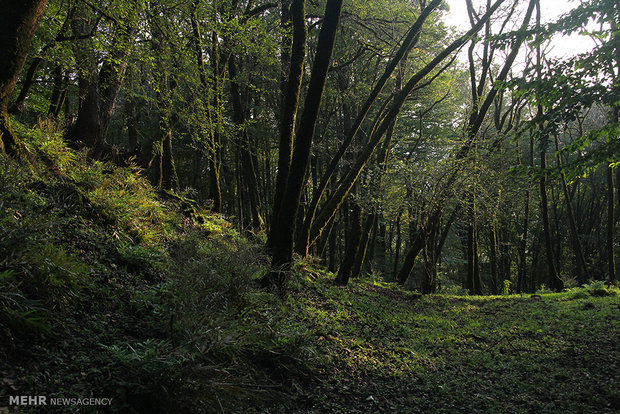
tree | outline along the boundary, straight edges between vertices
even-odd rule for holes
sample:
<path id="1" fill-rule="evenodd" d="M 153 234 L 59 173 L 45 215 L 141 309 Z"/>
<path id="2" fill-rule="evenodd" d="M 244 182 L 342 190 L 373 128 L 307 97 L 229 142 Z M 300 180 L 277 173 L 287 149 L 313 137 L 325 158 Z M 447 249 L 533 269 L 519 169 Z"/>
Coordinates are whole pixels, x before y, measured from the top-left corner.
<path id="1" fill-rule="evenodd" d="M 472 101 L 472 106 L 465 129 L 465 140 L 454 156 L 455 160 L 462 160 L 475 148 L 478 135 L 489 110 L 494 101 L 502 85 L 506 80 L 513 63 L 525 38 L 527 29 L 534 7 L 534 0 L 530 0 L 525 16 L 513 41 L 508 55 L 494 81 L 494 86 L 488 90 L 483 100 L 482 96 L 491 62 L 488 57 L 483 64 L 482 74 L 477 84 L 475 76 L 476 72 L 472 65 L 474 61 L 470 60 L 470 70 Z M 479 272 L 477 268 L 478 257 L 477 250 L 477 239 L 474 222 L 475 203 L 471 202 L 469 211 L 470 221 L 467 246 L 468 278 L 470 282 L 470 289 L 472 293 L 480 293 Z M 442 209 L 443 195 L 437 199 L 424 221 L 419 232 L 420 237 L 426 233 L 430 240 L 435 240 L 433 232 L 437 231 Z M 403 283 L 407 280 L 415 263 L 415 259 L 424 246 L 424 240 L 419 240 L 408 253 L 404 264 L 397 279 Z M 472 11 L 472 28 L 470 32 L 475 29 L 475 33 L 485 25 L 494 10 L 492 5 L 484 15 L 474 19 Z M 446 194 L 454 183 L 461 170 L 454 168 L 445 181 L 442 193 Z M 435 284 L 428 284 L 431 290 L 435 289 Z"/>
<path id="2" fill-rule="evenodd" d="M 1 154 L 16 154 L 19 149 L 19 142 L 10 124 L 8 112 L 8 105 L 10 97 L 14 89 L 28 53 L 32 39 L 47 5 L 47 0 L 3 0 L 0 4 L 1 13 L 0 18 L 0 59 L 3 63 L 0 67 L 0 150 Z"/>
<path id="3" fill-rule="evenodd" d="M 305 0 L 291 0 L 290 17 L 293 32 L 291 49 L 290 53 L 283 51 L 283 63 L 288 62 L 289 66 L 288 75 L 284 78 L 282 90 L 279 131 L 280 135 L 278 150 L 278 166 L 272 212 L 272 222 L 267 243 L 267 247 L 273 247 L 276 225 L 284 196 L 291 165 L 295 132 L 295 124 L 299 103 L 306 51 L 307 36 L 308 36 L 305 20 Z M 288 13 L 283 2 L 283 16 Z M 284 45 L 284 49 L 288 49 L 288 45 Z M 285 21 L 289 19 L 284 17 Z"/>
<path id="4" fill-rule="evenodd" d="M 425 7 L 406 35 L 397 51 L 388 63 L 382 75 L 373 87 L 362 108 L 353 123 L 347 131 L 343 142 L 330 162 L 326 171 L 321 179 L 317 191 L 313 194 L 313 198 L 303 225 L 297 245 L 298 253 L 305 255 L 316 237 L 312 238 L 312 228 L 315 224 L 315 220 L 319 203 L 329 182 L 345 152 L 357 134 L 372 106 L 396 68 L 409 51 L 414 47 L 418 40 L 424 23 L 431 13 L 439 6 L 440 2 L 436 0 Z M 330 213 L 333 217 L 339 205 Z M 366 156 L 366 162 L 371 155 Z M 358 169 L 355 180 L 360 171 Z M 344 198 L 341 196 L 340 204 Z"/>
<path id="5" fill-rule="evenodd" d="M 563 149 L 558 145 L 559 154 L 573 158 L 559 164 L 560 180 L 564 182 L 586 176 L 599 166 L 611 170 L 603 175 L 606 188 L 607 210 L 605 250 L 608 280 L 615 280 L 615 260 L 614 245 L 616 220 L 614 216 L 613 177 L 613 168 L 620 152 L 620 142 L 618 138 L 618 75 L 620 71 L 617 23 L 620 12 L 616 1 L 585 1 L 554 23 L 539 28 L 537 38 L 538 50 L 543 41 L 555 33 L 589 32 L 588 25 L 594 19 L 600 26 L 590 34 L 598 43 L 593 50 L 568 59 L 551 59 L 538 52 L 536 65 L 526 72 L 524 78 L 517 82 L 520 92 L 529 97 L 536 107 L 536 115 L 524 123 L 523 130 L 534 130 L 540 146 L 540 165 L 543 170 L 540 178 L 541 204 L 544 236 L 549 266 L 556 266 L 552 257 L 554 253 L 546 204 L 546 185 L 551 169 L 547 167 L 545 152 L 552 137 L 566 136 L 572 128 L 577 132 Z M 585 262 L 585 258 L 581 258 L 577 225 L 570 224 L 571 217 L 570 192 L 567 187 L 564 191 L 570 228 L 571 242 L 577 262 Z M 597 104 L 602 106 L 604 115 L 584 129 L 585 119 L 593 117 Z M 549 268 L 551 287 L 561 288 L 561 280 L 557 276 L 558 270 Z M 579 267 L 583 270 L 584 264 L 580 263 Z"/>
<path id="6" fill-rule="evenodd" d="M 296 219 L 308 164 L 312 141 L 332 53 L 342 5 L 342 0 L 328 0 L 326 5 L 323 22 L 319 36 L 316 55 L 313 64 L 310 81 L 298 130 L 295 135 L 291 166 L 286 182 L 286 186 L 273 231 L 273 240 L 272 271 L 262 279 L 263 285 L 273 288 L 282 294 L 286 291 L 286 274 L 291 268 Z"/>
<path id="7" fill-rule="evenodd" d="M 92 150 L 95 157 L 102 157 L 110 152 L 106 141 L 110 122 L 125 75 L 128 64 L 128 57 L 132 49 L 135 32 L 137 28 L 137 21 L 138 5 L 133 3 L 116 8 L 114 16 L 100 10 L 92 11 L 90 6 L 81 2 L 76 5 L 71 22 L 72 31 L 76 40 L 74 44 L 74 53 L 78 68 L 79 106 L 77 117 L 74 125 L 67 132 L 67 137 L 74 142 L 80 142 L 88 148 Z M 101 57 L 95 47 L 93 39 L 89 34 L 95 32 L 100 20 L 95 17 L 95 13 L 103 13 L 105 18 L 111 21 L 109 29 L 113 34 L 106 49 L 107 53 L 102 58 L 103 62 L 100 66 L 98 61 Z"/>

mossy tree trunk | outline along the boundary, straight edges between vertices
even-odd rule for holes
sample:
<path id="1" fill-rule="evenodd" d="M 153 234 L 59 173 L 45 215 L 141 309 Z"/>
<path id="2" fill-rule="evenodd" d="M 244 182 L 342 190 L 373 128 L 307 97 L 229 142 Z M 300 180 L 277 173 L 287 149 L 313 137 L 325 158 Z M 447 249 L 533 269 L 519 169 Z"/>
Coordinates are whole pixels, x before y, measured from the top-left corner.
<path id="1" fill-rule="evenodd" d="M 616 269 L 614 245 L 614 232 L 615 228 L 614 211 L 614 195 L 613 172 L 612 164 L 608 164 L 606 171 L 607 181 L 607 232 L 606 236 L 607 240 L 608 281 L 613 284 L 616 280 Z"/>
<path id="2" fill-rule="evenodd" d="M 0 154 L 17 154 L 19 147 L 18 140 L 9 122 L 8 109 L 8 102 L 16 84 L 28 53 L 33 37 L 47 4 L 47 0 L 2 0 L 0 4 L 0 123 Z"/>
<path id="3" fill-rule="evenodd" d="M 291 165 L 279 210 L 272 229 L 272 271 L 262 279 L 263 285 L 270 286 L 282 294 L 286 293 L 286 276 L 292 264 L 293 246 L 297 216 L 309 161 L 312 143 L 317 119 L 333 51 L 343 0 L 327 0 L 323 22 L 319 35 L 316 54 L 313 64 L 310 81 L 298 130 L 295 134 Z"/>
<path id="4" fill-rule="evenodd" d="M 128 58 L 132 48 L 137 25 L 138 10 L 136 5 L 131 6 L 131 14 L 124 18 L 120 18 L 116 20 L 112 29 L 113 33 L 108 54 L 104 57 L 101 65 L 91 35 L 96 30 L 98 21 L 86 4 L 78 4 L 71 25 L 76 41 L 74 47 L 74 53 L 78 66 L 78 84 L 80 96 L 78 113 L 76 121 L 67 134 L 67 139 L 85 146 L 92 151 L 95 158 L 100 158 L 110 154 L 111 148 L 106 140 L 111 118 L 115 108 L 117 98 L 124 80 L 128 64 Z"/>
<path id="5" fill-rule="evenodd" d="M 280 112 L 278 165 L 270 229 L 267 241 L 267 247 L 273 247 L 274 239 L 274 232 L 282 203 L 290 170 L 293 151 L 293 142 L 295 131 L 295 126 L 301 91 L 301 86 L 306 55 L 306 45 L 308 34 L 305 22 L 305 0 L 292 0 L 289 10 L 284 1 L 282 8 L 282 25 L 287 26 L 291 22 L 293 34 L 290 53 L 288 49 L 288 38 L 283 42 L 282 65 L 288 65 L 288 75 L 283 68 L 281 84 L 281 108 Z"/>

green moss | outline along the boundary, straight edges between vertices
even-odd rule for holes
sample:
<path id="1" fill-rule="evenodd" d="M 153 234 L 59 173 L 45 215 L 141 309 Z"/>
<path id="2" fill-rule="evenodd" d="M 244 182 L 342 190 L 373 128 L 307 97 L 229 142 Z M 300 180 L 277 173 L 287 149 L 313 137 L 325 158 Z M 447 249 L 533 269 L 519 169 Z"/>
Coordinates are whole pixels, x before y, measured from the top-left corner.
<path id="1" fill-rule="evenodd" d="M 611 412 L 618 408 L 617 394 L 606 385 L 618 382 L 618 364 L 613 356 L 619 351 L 615 339 L 620 331 L 619 300 L 611 296 L 597 297 L 577 295 L 575 291 L 542 295 L 541 301 L 532 301 L 529 296 L 512 295 L 492 296 L 459 296 L 441 295 L 421 296 L 400 291 L 369 281 L 355 281 L 347 288 L 334 287 L 325 278 L 301 278 L 294 299 L 290 303 L 296 313 L 311 329 L 327 362 L 322 369 L 324 382 L 308 397 L 312 406 L 300 412 L 372 412 L 376 411 L 409 412 Z"/>

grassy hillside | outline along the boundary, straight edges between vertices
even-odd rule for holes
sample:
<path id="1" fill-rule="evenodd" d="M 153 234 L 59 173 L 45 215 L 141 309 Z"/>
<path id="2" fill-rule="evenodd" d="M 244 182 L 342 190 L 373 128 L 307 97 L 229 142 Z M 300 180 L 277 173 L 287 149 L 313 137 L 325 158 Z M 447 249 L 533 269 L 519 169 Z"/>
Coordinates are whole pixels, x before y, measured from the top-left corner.
<path id="1" fill-rule="evenodd" d="M 210 412 L 214 406 L 236 411 L 279 396 L 283 387 L 265 366 L 266 354 L 274 364 L 281 358 L 288 364 L 298 364 L 302 372 L 305 352 L 300 338 L 301 326 L 284 312 L 284 307 L 271 295 L 253 288 L 252 279 L 262 274 L 266 261 L 261 246 L 240 236 L 226 220 L 209 214 L 185 195 L 157 194 L 136 169 L 89 161 L 85 154 L 66 149 L 57 132 L 44 127 L 21 132 L 31 154 L 29 166 L 6 159 L 0 165 L 0 407 L 7 405 L 10 395 L 44 395 L 50 397 L 112 397 L 111 412 Z"/>
<path id="2" fill-rule="evenodd" d="M 257 289 L 253 280 L 265 272 L 268 261 L 260 245 L 239 235 L 225 219 L 208 214 L 187 194 L 156 193 L 135 168 L 117 168 L 110 164 L 88 161 L 86 155 L 66 149 L 55 130 L 44 127 L 20 131 L 31 153 L 30 166 L 3 159 L 0 167 L 0 412 L 12 395 L 113 398 L 112 405 L 81 412 L 253 412 L 404 412 L 551 412 L 608 413 L 620 411 L 619 378 L 620 299 L 616 291 L 597 284 L 557 294 L 494 297 L 420 296 L 374 280 L 355 280 L 347 289 L 330 284 L 331 276 L 311 263 L 299 262 L 291 280 L 291 296 L 284 301 Z M 40 412 L 75 412 L 75 407 L 46 407 Z"/>

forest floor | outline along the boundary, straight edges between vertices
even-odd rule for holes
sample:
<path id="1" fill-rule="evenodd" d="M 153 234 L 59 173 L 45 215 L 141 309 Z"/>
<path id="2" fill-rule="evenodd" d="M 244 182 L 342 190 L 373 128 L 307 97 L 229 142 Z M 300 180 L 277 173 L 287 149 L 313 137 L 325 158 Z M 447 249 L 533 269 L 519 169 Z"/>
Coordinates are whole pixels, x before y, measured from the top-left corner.
<path id="1" fill-rule="evenodd" d="M 258 289 L 253 281 L 267 271 L 268 260 L 261 243 L 243 236 L 221 217 L 210 214 L 185 195 L 155 191 L 137 168 L 117 168 L 66 148 L 57 132 L 38 128 L 20 131 L 33 154 L 30 165 L 10 160 L 0 162 L 0 412 L 229 413 L 413 413 L 612 413 L 620 411 L 620 291 L 596 283 L 561 293 L 475 297 L 438 295 L 422 296 L 373 279 L 353 280 L 346 288 L 331 284 L 332 276 L 307 261 L 298 263 L 290 279 L 290 295 L 285 301 Z M 66 405 L 18 406 L 9 397 L 37 395 L 49 398 L 112 398 L 107 406 Z"/>
<path id="2" fill-rule="evenodd" d="M 355 281 L 345 288 L 335 286 L 326 278 L 304 281 L 294 293 L 294 301 L 304 322 L 315 334 L 319 354 L 328 356 L 328 362 L 322 366 L 320 380 L 311 387 L 300 389 L 293 403 L 294 412 L 331 412 L 368 413 L 373 412 L 478 413 L 613 413 L 620 409 L 620 298 L 614 294 L 608 296 L 601 290 L 577 289 L 569 292 L 543 295 L 467 296 L 420 295 L 402 291 L 392 285 L 366 280 Z"/>

